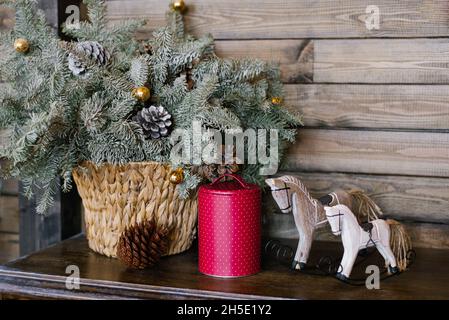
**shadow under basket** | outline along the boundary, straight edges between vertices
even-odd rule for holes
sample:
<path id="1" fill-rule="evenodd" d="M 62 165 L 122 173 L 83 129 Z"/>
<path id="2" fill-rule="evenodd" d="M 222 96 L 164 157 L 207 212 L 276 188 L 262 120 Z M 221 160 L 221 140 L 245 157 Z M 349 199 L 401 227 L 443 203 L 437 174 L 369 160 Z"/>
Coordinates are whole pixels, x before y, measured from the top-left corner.
<path id="1" fill-rule="evenodd" d="M 116 253 L 119 237 L 127 227 L 146 220 L 153 220 L 160 226 L 170 229 L 167 255 L 177 254 L 189 249 L 196 236 L 197 216 L 197 193 L 184 200 L 178 196 L 177 187 L 169 181 L 171 171 L 170 166 L 156 162 L 145 162 L 131 163 L 119 166 L 108 164 L 97 166 L 90 162 L 84 162 L 74 170 L 73 175 L 84 206 L 84 218 L 86 226 L 86 235 L 90 248 L 94 251 L 109 257 L 116 257 Z"/>

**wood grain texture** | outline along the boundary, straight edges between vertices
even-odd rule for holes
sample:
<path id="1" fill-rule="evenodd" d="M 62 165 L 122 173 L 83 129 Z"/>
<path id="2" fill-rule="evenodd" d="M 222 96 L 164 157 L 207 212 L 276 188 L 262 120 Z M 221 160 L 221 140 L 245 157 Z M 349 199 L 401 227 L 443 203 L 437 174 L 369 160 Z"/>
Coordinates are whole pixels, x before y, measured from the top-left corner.
<path id="1" fill-rule="evenodd" d="M 17 196 L 18 194 L 18 181 L 15 179 L 8 179 L 4 180 L 0 179 L 0 195 L 6 195 Z M 0 160 L 0 166 L 2 166 L 4 165 L 3 161 Z"/>
<path id="2" fill-rule="evenodd" d="M 279 172 L 279 175 L 294 175 L 298 176 L 308 189 L 312 195 L 318 198 L 331 192 L 337 189 L 343 189 L 347 190 L 356 189 L 365 191 L 381 208 L 384 212 L 385 216 L 403 221 L 436 222 L 444 222 L 449 224 L 449 182 L 449 178 L 437 178 L 390 176 L 368 175 L 350 174 L 320 173 L 286 172 Z M 277 205 L 273 203 L 271 195 L 266 195 L 267 204 L 265 205 L 267 213 L 278 212 Z"/>
<path id="3" fill-rule="evenodd" d="M 313 82 L 313 42 L 305 40 L 256 40 L 234 41 L 231 40 L 227 41 L 216 41 L 215 44 L 217 55 L 226 58 L 243 58 L 248 57 L 262 59 L 266 61 L 271 61 L 279 64 L 281 71 L 281 75 L 283 83 L 308 83 Z"/>
<path id="4" fill-rule="evenodd" d="M 262 271 L 254 276 L 235 279 L 219 279 L 203 275 L 198 272 L 198 255 L 195 249 L 189 251 L 184 254 L 163 258 L 157 267 L 141 271 L 129 270 L 118 261 L 94 253 L 89 250 L 85 239 L 75 238 L 10 263 L 0 268 L 0 296 L 4 298 L 49 298 L 72 299 L 224 299 L 382 299 L 390 300 L 401 299 L 449 299 L 447 284 L 449 280 L 447 269 L 449 262 L 449 252 L 435 249 L 417 249 L 417 259 L 407 272 L 381 283 L 382 290 L 366 290 L 365 286 L 351 287 L 330 277 L 313 276 L 290 271 L 288 266 L 280 263 L 272 257 L 263 257 Z M 337 259 L 343 254 L 340 244 L 316 242 L 309 257 L 310 265 L 316 264 L 322 256 L 329 256 Z M 70 264 L 78 265 L 80 272 L 80 290 L 67 290 L 65 269 Z M 384 261 L 379 254 L 373 254 L 355 268 L 353 274 L 354 278 L 367 277 L 364 272 L 368 264 L 382 265 Z M 296 242 L 283 239 L 281 242 L 293 247 Z"/>
<path id="5" fill-rule="evenodd" d="M 408 129 L 449 130 L 449 90 L 447 85 L 370 85 L 313 84 L 309 85 L 285 85 L 287 107 L 293 111 L 298 111 L 303 114 L 305 125 L 311 127 L 326 127 L 388 129 Z"/>
<path id="6" fill-rule="evenodd" d="M 17 258 L 19 257 L 19 235 L 16 233 L 4 233 L 0 232 L 0 264 L 2 264 Z"/>
<path id="7" fill-rule="evenodd" d="M 0 232 L 17 233 L 19 232 L 19 206 L 18 197 L 10 196 L 0 196 Z"/>
<path id="8" fill-rule="evenodd" d="M 374 3 L 368 0 L 347 0 L 343 3 L 333 0 L 300 1 L 296 0 L 261 0 L 257 1 L 251 0 L 189 0 L 188 5 L 189 10 L 186 16 L 188 30 L 197 35 L 210 32 L 216 39 L 259 39 L 302 38 L 397 37 L 422 37 L 445 36 L 449 35 L 449 7 L 446 0 L 417 0 L 401 1 L 379 0 Z M 146 27 L 142 29 L 141 36 L 148 38 L 151 32 L 156 28 L 163 25 L 164 13 L 167 8 L 167 1 L 153 0 L 108 0 L 109 16 L 114 20 L 120 20 L 132 18 L 147 18 L 149 22 Z M 366 11 L 367 5 L 376 4 L 380 10 L 380 30 L 368 30 L 365 23 L 367 15 Z"/>
<path id="9" fill-rule="evenodd" d="M 415 246 L 423 248 L 428 248 L 449 249 L 449 225 L 443 224 L 438 224 L 418 223 L 416 224 L 405 224 Z"/>
<path id="10" fill-rule="evenodd" d="M 290 148 L 286 161 L 286 170 L 293 170 L 335 172 L 381 174 L 449 177 L 449 133 L 411 132 L 368 131 L 348 130 L 303 129 L 298 136 L 297 143 Z"/>
<path id="11" fill-rule="evenodd" d="M 445 39 L 345 39 L 341 40 L 323 40 L 315 41 L 314 81 L 328 83 L 402 83 L 435 84 L 449 83 L 449 66 L 448 62 L 449 42 Z"/>

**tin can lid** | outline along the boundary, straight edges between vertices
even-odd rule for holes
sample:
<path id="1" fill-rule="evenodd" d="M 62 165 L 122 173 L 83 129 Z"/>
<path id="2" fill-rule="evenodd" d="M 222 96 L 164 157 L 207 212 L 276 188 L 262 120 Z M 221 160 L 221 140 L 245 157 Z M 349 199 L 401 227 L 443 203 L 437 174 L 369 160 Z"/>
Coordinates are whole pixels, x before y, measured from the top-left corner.
<path id="1" fill-rule="evenodd" d="M 200 191 L 201 192 L 217 194 L 234 194 L 237 192 L 246 192 L 251 193 L 261 191 L 258 185 L 245 182 L 240 176 L 233 174 L 225 174 L 216 179 L 215 181 L 210 184 L 201 186 Z M 235 181 L 230 181 L 220 182 L 225 177 L 232 177 Z"/>

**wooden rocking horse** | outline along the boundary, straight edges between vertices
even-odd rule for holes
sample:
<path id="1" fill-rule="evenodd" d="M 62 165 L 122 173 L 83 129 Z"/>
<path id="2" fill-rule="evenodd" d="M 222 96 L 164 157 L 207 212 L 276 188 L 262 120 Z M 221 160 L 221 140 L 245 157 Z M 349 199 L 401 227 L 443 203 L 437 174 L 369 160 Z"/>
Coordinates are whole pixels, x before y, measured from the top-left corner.
<path id="1" fill-rule="evenodd" d="M 394 274 L 404 270 L 407 266 L 407 253 L 411 248 L 411 242 L 403 226 L 396 221 L 392 220 L 388 220 L 376 219 L 362 226 L 360 226 L 356 218 L 350 209 L 344 205 L 337 205 L 332 207 L 324 207 L 327 219 L 334 235 L 341 235 L 344 251 L 342 259 L 336 275 L 341 280 L 348 280 L 359 251 L 366 248 L 375 246 L 385 260 L 385 265 L 388 267 L 389 273 Z"/>
<path id="2" fill-rule="evenodd" d="M 268 179 L 264 181 L 270 186 L 272 194 L 280 209 L 284 213 L 288 213 L 293 212 L 295 222 L 299 235 L 299 240 L 297 250 L 294 258 L 292 262 L 292 269 L 297 269 L 301 270 L 305 268 L 308 259 L 315 230 L 324 226 L 327 222 L 324 206 L 333 206 L 339 204 L 343 204 L 355 212 L 360 222 L 364 222 L 377 219 L 382 213 L 379 207 L 365 194 L 361 191 L 357 190 L 346 191 L 342 190 L 337 190 L 317 200 L 312 198 L 305 186 L 297 177 L 291 176 L 283 176 L 279 178 Z"/>

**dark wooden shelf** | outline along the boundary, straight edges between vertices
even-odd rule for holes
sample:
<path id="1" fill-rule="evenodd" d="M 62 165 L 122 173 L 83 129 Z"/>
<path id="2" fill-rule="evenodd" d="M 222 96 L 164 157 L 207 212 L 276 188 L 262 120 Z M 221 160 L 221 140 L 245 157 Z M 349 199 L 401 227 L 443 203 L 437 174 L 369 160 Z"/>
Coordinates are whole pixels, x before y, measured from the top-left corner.
<path id="1" fill-rule="evenodd" d="M 432 249 L 417 250 L 417 259 L 409 271 L 381 282 L 381 290 L 368 290 L 364 287 L 349 286 L 329 277 L 312 276 L 291 271 L 273 259 L 264 258 L 263 271 L 255 276 L 233 279 L 224 279 L 209 277 L 200 274 L 197 269 L 197 256 L 195 248 L 186 253 L 175 256 L 164 258 L 158 267 L 150 270 L 140 271 L 128 270 L 116 260 L 104 257 L 89 250 L 84 236 L 79 236 L 0 267 L 0 294 L 3 299 L 16 298 L 108 299 L 122 298 L 127 299 L 290 299 L 449 299 L 449 251 Z M 312 262 L 325 255 L 337 256 L 341 245 L 334 243 L 317 242 L 312 249 Z M 66 276 L 65 272 L 68 265 L 76 265 L 80 268 L 81 285 L 79 290 L 69 290 L 65 288 Z M 380 257 L 375 253 L 364 264 L 374 263 L 381 264 Z M 357 269 L 364 270 L 362 264 Z"/>

